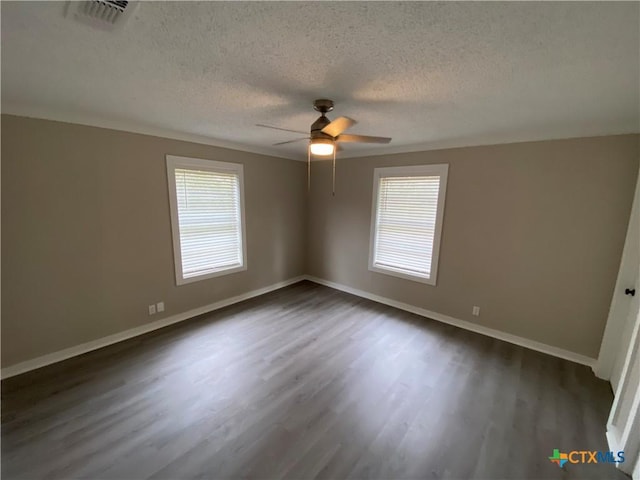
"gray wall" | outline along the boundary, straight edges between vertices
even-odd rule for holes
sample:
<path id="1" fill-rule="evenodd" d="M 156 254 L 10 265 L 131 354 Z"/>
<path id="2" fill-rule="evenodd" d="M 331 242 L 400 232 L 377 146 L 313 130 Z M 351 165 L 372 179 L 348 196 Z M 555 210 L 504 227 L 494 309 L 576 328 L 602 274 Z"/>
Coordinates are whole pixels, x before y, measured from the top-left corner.
<path id="1" fill-rule="evenodd" d="M 621 255 L 638 167 L 639 136 L 631 135 L 478 147 L 338 160 L 337 196 L 331 197 L 330 162 L 314 162 L 311 197 L 306 195 L 306 167 L 304 163 L 168 139 L 83 126 L 2 115 L 2 367 L 102 337 L 307 273 L 369 292 L 596 358 Z M 166 154 L 244 163 L 248 254 L 248 271 L 176 287 L 174 274 L 165 161 Z M 446 162 L 450 165 L 437 287 L 371 272 L 367 270 L 373 167 Z M 167 311 L 150 317 L 147 305 L 164 299 Z M 470 316 L 473 304 L 481 306 L 481 317 Z"/>
<path id="2" fill-rule="evenodd" d="M 306 170 L 304 163 L 168 139 L 83 126 L 2 115 L 2 367 L 118 332 L 303 274 L 305 265 Z M 175 282 L 165 158 L 165 153 L 244 164 L 248 263 L 248 271 L 177 287 Z M 148 316 L 147 304 L 165 300 L 166 312 Z"/>
<path id="3" fill-rule="evenodd" d="M 476 147 L 338 160 L 336 197 L 331 196 L 330 162 L 314 162 L 312 174 L 312 192 L 309 204 L 307 271 L 312 275 L 382 296 L 592 357 L 597 357 L 620 261 L 638 169 L 639 135 L 616 136 Z M 449 173 L 437 287 L 368 271 L 368 264 L 373 172 L 374 167 L 411 165 L 448 162 Z M 473 305 L 481 306 L 481 316 L 470 315 Z"/>

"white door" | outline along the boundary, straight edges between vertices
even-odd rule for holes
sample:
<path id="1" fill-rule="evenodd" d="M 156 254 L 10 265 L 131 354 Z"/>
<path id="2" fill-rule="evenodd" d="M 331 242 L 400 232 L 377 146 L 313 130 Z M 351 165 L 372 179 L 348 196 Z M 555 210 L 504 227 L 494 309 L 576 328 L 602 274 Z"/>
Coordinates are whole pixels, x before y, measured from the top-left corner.
<path id="1" fill-rule="evenodd" d="M 640 276 L 639 272 L 640 258 L 640 177 L 636 189 L 620 267 L 597 363 L 594 369 L 597 377 L 611 381 L 614 393 L 618 387 L 636 316 L 640 302 Z M 628 290 L 636 290 L 634 297 L 624 292 Z"/>
<path id="2" fill-rule="evenodd" d="M 638 282 L 640 278 L 640 205 L 638 201 L 640 187 L 637 187 L 621 268 L 609 320 L 612 324 L 608 324 L 604 335 L 609 335 L 608 345 L 603 338 L 602 348 L 610 348 L 608 352 L 601 350 L 598 367 L 602 366 L 600 360 L 608 353 L 611 363 L 610 377 L 614 392 L 614 399 L 607 425 L 607 437 L 610 450 L 614 452 L 624 451 L 625 461 L 617 466 L 625 472 L 631 474 L 635 466 L 635 460 L 640 456 L 640 294 Z M 616 319 L 611 316 L 617 313 L 622 319 Z M 626 318 L 622 317 L 624 311 Z"/>
<path id="3" fill-rule="evenodd" d="M 612 368 L 610 381 L 614 392 L 619 388 L 622 373 L 629 345 L 640 306 L 640 292 L 637 288 L 638 284 L 638 273 L 633 283 L 629 282 L 630 286 L 623 289 L 629 292 L 627 295 L 631 296 L 631 300 L 628 305 L 626 322 L 621 330 L 621 336 L 620 347 L 617 353 L 615 361 Z M 632 296 L 630 295 L 635 289 L 635 294 Z"/>

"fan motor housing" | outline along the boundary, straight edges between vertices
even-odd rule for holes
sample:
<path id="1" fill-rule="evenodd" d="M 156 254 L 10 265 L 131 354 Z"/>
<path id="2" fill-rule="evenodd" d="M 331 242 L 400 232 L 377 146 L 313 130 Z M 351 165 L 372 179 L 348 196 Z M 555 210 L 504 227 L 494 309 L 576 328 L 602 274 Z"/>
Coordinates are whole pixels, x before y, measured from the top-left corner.
<path id="1" fill-rule="evenodd" d="M 320 112 L 321 116 L 311 125 L 310 132 L 311 139 L 325 138 L 323 139 L 334 140 L 332 136 L 321 131 L 326 126 L 331 122 L 325 115 L 328 112 L 332 111 L 334 107 L 334 102 L 329 99 L 317 99 L 312 103 L 315 110 Z"/>
<path id="2" fill-rule="evenodd" d="M 323 138 L 334 139 L 331 136 L 321 131 L 324 127 L 330 123 L 330 120 L 326 116 L 322 115 L 311 125 L 310 133 L 312 138 Z"/>

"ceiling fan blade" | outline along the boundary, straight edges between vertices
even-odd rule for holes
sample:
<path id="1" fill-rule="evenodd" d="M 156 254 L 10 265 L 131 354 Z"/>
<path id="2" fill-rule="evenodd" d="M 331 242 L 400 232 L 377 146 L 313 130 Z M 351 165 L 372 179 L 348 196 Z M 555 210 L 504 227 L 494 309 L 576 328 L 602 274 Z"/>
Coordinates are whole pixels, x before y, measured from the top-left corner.
<path id="1" fill-rule="evenodd" d="M 336 137 L 358 122 L 350 118 L 346 117 L 340 117 L 332 121 L 320 131 L 333 137 Z"/>
<path id="2" fill-rule="evenodd" d="M 389 143 L 392 139 L 388 137 L 367 136 L 363 135 L 351 135 L 348 134 L 344 135 L 339 135 L 335 141 L 346 143 L 374 143 L 385 144 Z"/>
<path id="3" fill-rule="evenodd" d="M 301 138 L 292 140 L 275 143 L 272 145 L 275 146 L 282 145 L 296 142 L 304 140 L 308 140 L 308 138 L 306 136 L 305 138 Z"/>
<path id="4" fill-rule="evenodd" d="M 307 135 L 310 132 L 305 131 L 301 131 L 283 128 L 268 125 L 262 124 L 256 124 L 256 126 L 260 127 L 273 129 L 290 132 L 297 133 L 299 133 Z"/>

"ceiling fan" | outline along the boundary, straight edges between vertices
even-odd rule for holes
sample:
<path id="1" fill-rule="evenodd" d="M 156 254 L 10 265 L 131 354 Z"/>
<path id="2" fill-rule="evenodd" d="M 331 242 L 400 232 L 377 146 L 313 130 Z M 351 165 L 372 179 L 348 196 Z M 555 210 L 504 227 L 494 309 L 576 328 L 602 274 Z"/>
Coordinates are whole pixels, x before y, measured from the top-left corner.
<path id="1" fill-rule="evenodd" d="M 308 186 L 310 186 L 310 165 L 311 155 L 320 156 L 333 156 L 333 192 L 335 195 L 335 157 L 340 143 L 371 143 L 386 144 L 390 142 L 392 138 L 384 137 L 344 134 L 346 130 L 358 122 L 348 117 L 339 117 L 331 122 L 325 115 L 334 109 L 334 101 L 327 99 L 318 99 L 313 102 L 313 108 L 322 114 L 311 126 L 309 134 L 305 137 L 273 144 L 275 146 L 308 140 L 309 144 L 308 151 Z M 307 135 L 307 132 L 282 128 L 263 124 L 256 124 L 256 126 L 297 133 Z"/>

